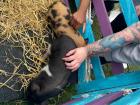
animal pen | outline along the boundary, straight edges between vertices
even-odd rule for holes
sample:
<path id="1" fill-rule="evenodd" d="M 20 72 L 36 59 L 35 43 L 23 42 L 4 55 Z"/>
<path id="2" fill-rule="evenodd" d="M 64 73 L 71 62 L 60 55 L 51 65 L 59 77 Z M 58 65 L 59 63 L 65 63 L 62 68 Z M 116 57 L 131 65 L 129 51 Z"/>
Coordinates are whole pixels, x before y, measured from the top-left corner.
<path id="1" fill-rule="evenodd" d="M 124 73 L 123 65 L 121 64 L 115 63 L 111 63 L 113 76 L 107 77 L 105 77 L 104 72 L 101 65 L 99 57 L 91 57 L 91 62 L 93 66 L 93 75 L 95 76 L 95 80 L 88 81 L 85 81 L 85 74 L 86 74 L 85 70 L 86 66 L 85 62 L 82 64 L 78 72 L 78 83 L 76 87 L 77 91 L 77 95 L 73 96 L 72 100 L 64 104 L 65 105 L 109 105 L 107 104 L 114 105 L 137 105 L 140 101 L 140 89 L 139 91 L 140 83 L 140 78 L 139 80 L 140 72 L 138 71 L 137 71 L 129 73 Z M 104 37 L 113 33 L 106 10 L 104 2 L 104 0 L 93 0 L 93 3 L 95 10 L 99 23 L 101 31 Z M 134 23 L 139 21 L 138 17 L 136 13 L 134 5 L 132 0 L 119 0 L 119 3 L 124 16 L 126 22 L 128 27 Z M 83 35 L 84 38 L 89 40 L 89 44 L 90 43 L 94 42 L 94 39 L 90 21 L 87 19 L 86 31 Z M 130 94 L 125 95 L 125 92 L 130 89 L 136 89 L 136 91 L 132 92 L 128 93 Z M 79 6 L 80 2 L 79 0 L 75 0 L 77 7 Z M 67 5 L 69 6 L 69 2 L 70 1 L 66 0 Z M 80 29 L 81 33 L 83 32 Z"/>
<path id="2" fill-rule="evenodd" d="M 42 62 L 44 62 L 43 54 L 44 54 L 48 47 L 48 41 L 47 43 L 48 34 L 52 34 L 51 33 L 47 26 L 47 21 L 45 20 L 46 12 L 49 8 L 46 8 L 56 0 L 40 0 L 33 2 L 30 0 L 2 0 L 0 3 L 0 35 L 1 33 L 0 40 L 0 59 L 1 57 L 0 64 L 0 102 L 22 98 L 30 80 L 38 74 L 41 67 Z M 139 96 L 140 98 L 140 71 L 137 71 L 128 73 L 124 73 L 123 65 L 116 63 L 111 63 L 113 76 L 105 77 L 104 71 L 101 64 L 99 57 L 91 57 L 91 63 L 93 66 L 93 70 L 92 72 L 96 80 L 85 81 L 85 74 L 88 74 L 84 69 L 88 67 L 85 60 L 79 69 L 78 74 L 78 83 L 76 87 L 77 95 L 73 96 L 71 100 L 63 105 L 105 105 L 109 104 L 114 105 L 137 105 L 140 101 Z M 106 10 L 104 3 L 104 0 L 93 0 L 93 3 L 95 10 L 99 23 L 102 35 L 105 36 L 109 35 L 113 33 Z M 119 0 L 119 3 L 124 16 L 126 22 L 128 26 L 129 26 L 138 21 L 139 21 L 138 17 L 136 13 L 134 5 L 132 0 Z M 88 43 L 94 42 L 95 40 L 91 25 L 91 23 L 87 18 L 86 30 L 83 35 L 84 39 L 88 39 Z M 130 89 L 135 89 L 137 90 L 129 93 L 131 94 L 125 94 L 125 92 Z M 76 6 L 78 7 L 80 3 L 80 0 L 75 0 Z M 69 5 L 69 0 L 65 0 L 68 7 Z M 82 33 L 82 29 L 78 29 Z"/>

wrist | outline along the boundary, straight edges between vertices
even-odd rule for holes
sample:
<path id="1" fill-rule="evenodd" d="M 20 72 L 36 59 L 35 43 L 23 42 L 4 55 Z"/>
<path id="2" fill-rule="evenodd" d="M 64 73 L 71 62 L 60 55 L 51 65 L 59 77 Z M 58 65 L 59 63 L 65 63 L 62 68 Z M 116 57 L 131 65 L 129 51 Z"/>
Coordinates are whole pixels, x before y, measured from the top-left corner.
<path id="1" fill-rule="evenodd" d="M 87 10 L 86 10 L 83 8 L 79 8 L 78 11 L 78 13 L 82 15 L 86 15 Z"/>
<path id="2" fill-rule="evenodd" d="M 82 19 L 83 17 L 84 23 L 86 19 L 85 20 L 86 15 L 86 11 L 82 10 L 83 9 L 78 9 L 77 14 L 78 12 L 78 17 L 79 15 Z"/>
<path id="3" fill-rule="evenodd" d="M 92 49 L 92 46 L 90 44 L 86 46 L 85 47 L 87 53 L 87 57 L 88 56 L 94 55 L 94 53 Z"/>
<path id="4" fill-rule="evenodd" d="M 80 6 L 78 10 L 79 10 L 83 13 L 82 14 L 86 15 L 86 13 L 90 3 L 90 0 L 81 0 Z"/>

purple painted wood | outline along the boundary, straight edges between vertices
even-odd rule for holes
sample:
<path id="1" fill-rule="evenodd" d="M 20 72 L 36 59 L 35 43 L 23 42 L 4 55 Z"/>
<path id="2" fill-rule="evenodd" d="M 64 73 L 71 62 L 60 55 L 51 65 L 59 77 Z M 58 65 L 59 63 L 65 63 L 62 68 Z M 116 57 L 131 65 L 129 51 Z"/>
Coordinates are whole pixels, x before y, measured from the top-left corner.
<path id="1" fill-rule="evenodd" d="M 109 35 L 113 34 L 113 33 L 110 22 L 109 21 L 108 15 L 106 11 L 105 5 L 104 4 L 104 0 L 93 0 L 93 4 L 95 9 L 96 14 L 98 18 L 101 31 L 104 37 Z M 123 72 L 123 65 L 121 64 L 116 63 L 112 63 L 112 73 L 115 74 L 119 74 Z"/>
<path id="2" fill-rule="evenodd" d="M 134 4 L 135 6 L 136 4 L 136 0 L 133 0 Z"/>
<path id="3" fill-rule="evenodd" d="M 98 99 L 94 100 L 94 101 L 87 104 L 85 105 L 110 105 L 108 104 L 112 102 L 112 101 L 117 99 L 123 95 L 123 94 L 122 90 L 121 92 L 117 92 L 108 94 Z"/>
<path id="4" fill-rule="evenodd" d="M 103 35 L 104 36 L 108 36 L 108 35 L 113 33 L 109 20 L 107 17 L 108 17 L 108 15 L 106 11 L 105 4 L 104 6 L 104 1 L 102 0 L 93 0 L 93 3 L 97 17 L 98 17 L 99 23 L 101 30 L 101 31 Z"/>
<path id="5" fill-rule="evenodd" d="M 83 98 L 77 98 L 72 100 L 71 100 L 66 103 L 62 104 L 65 105 L 69 105 L 73 103 L 81 100 Z"/>
<path id="6" fill-rule="evenodd" d="M 64 1 L 67 6 L 68 8 L 69 6 L 69 1 L 68 0 L 64 0 Z"/>
<path id="7" fill-rule="evenodd" d="M 119 63 L 112 63 L 114 62 L 111 63 L 112 67 L 112 73 L 115 74 L 119 74 L 123 72 L 124 70 L 123 65 Z"/>

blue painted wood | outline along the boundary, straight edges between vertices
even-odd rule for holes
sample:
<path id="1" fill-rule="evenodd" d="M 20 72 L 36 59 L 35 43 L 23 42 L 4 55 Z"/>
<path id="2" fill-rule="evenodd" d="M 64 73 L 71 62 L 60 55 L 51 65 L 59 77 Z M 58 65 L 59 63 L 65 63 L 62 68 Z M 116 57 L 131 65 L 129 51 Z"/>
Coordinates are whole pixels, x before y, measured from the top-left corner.
<path id="1" fill-rule="evenodd" d="M 78 83 L 82 83 L 85 82 L 85 74 L 86 74 L 85 70 L 86 66 L 85 67 L 86 63 L 85 61 L 84 61 L 79 68 L 78 73 Z M 78 8 L 80 4 L 80 0 L 75 0 L 76 5 Z M 85 36 L 81 30 L 82 30 L 82 26 L 79 30 L 79 31 L 83 37 Z"/>
<path id="2" fill-rule="evenodd" d="M 72 95 L 72 99 L 75 99 L 80 98 L 86 95 L 87 96 L 95 96 L 96 97 L 100 95 L 104 95 L 110 92 L 105 92 L 107 91 L 103 92 L 90 92 L 77 95 L 73 96 Z M 115 92 L 117 92 L 116 90 Z"/>
<path id="3" fill-rule="evenodd" d="M 134 6 L 133 6 L 132 1 L 130 3 L 127 0 L 120 0 L 120 2 L 122 6 L 122 8 L 124 8 L 123 11 L 124 12 L 124 16 L 128 18 L 128 20 L 126 21 L 128 25 L 129 24 L 129 25 L 139 20 L 137 19 L 137 16 L 134 17 L 134 16 L 131 17 L 131 15 L 134 15 L 135 14 L 136 16 Z M 83 91 L 86 92 L 86 90 L 89 91 L 88 85 L 87 84 L 91 85 L 89 87 L 93 87 L 93 86 L 91 86 L 92 85 L 92 82 L 89 83 L 85 83 L 85 84 L 78 85 L 80 87 L 78 89 L 79 92 L 82 92 L 82 89 L 81 88 L 85 88 L 86 90 Z M 127 14 L 127 12 L 124 12 L 125 11 L 127 10 L 130 9 L 130 12 Z M 98 83 L 99 81 L 97 80 L 94 81 L 95 84 L 97 82 Z M 127 21 L 130 20 L 130 19 L 134 21 Z M 104 82 L 104 80 L 99 82 Z M 127 6 L 125 6 L 127 2 Z M 84 87 L 85 84 L 87 85 Z M 131 17 L 131 18 L 128 18 L 128 17 Z M 125 5 L 123 3 L 125 3 Z M 95 62 L 94 64 L 96 64 Z M 80 88 L 81 90 L 79 90 Z M 95 2 L 95 1 L 94 2 Z M 125 1 L 125 2 L 124 2 Z M 127 7 L 127 8 L 126 8 Z M 94 66 L 93 66 L 94 67 Z M 97 77 L 98 78 L 98 77 Z M 119 79 L 118 79 L 119 80 Z M 115 82 L 115 81 L 114 81 Z M 87 89 L 86 88 L 87 88 Z"/>
<path id="4" fill-rule="evenodd" d="M 83 97 L 82 99 L 78 101 L 71 104 L 69 105 L 85 105 L 95 100 L 96 99 L 100 98 L 101 96 L 102 98 L 102 95 L 98 95 L 96 96 L 92 95 L 92 96 Z"/>
<path id="5" fill-rule="evenodd" d="M 86 94 L 79 98 L 74 99 L 62 105 L 94 105 L 95 104 L 96 105 L 105 105 L 111 101 L 119 98 L 119 97 L 123 95 L 123 91 L 118 91 L 120 92 L 115 92 L 108 94 L 101 94 L 95 95 L 91 94 L 91 95 Z M 93 104 L 91 103 L 95 103 Z M 112 100 L 111 99 L 112 97 Z"/>
<path id="6" fill-rule="evenodd" d="M 97 57 L 94 56 L 90 58 L 91 60 L 91 62 L 93 66 L 93 74 L 94 72 L 93 76 L 94 75 L 96 80 L 100 79 L 104 79 L 105 77 L 102 67 L 100 61 L 99 57 L 95 56 Z M 87 19 L 86 25 L 86 29 L 83 37 L 85 38 L 83 39 L 88 39 L 88 43 L 90 44 L 94 42 L 95 40 L 91 25 L 90 21 L 88 20 Z M 80 32 L 82 32 L 82 28 L 81 27 Z"/>
<path id="7" fill-rule="evenodd" d="M 135 23 L 139 21 L 135 8 L 132 0 L 119 0 L 122 11 L 126 22 L 128 26 L 133 25 L 131 24 Z"/>
<path id="8" fill-rule="evenodd" d="M 83 98 L 76 98 L 78 99 L 74 99 L 67 102 L 61 105 L 71 105 L 71 104 L 81 100 Z"/>
<path id="9" fill-rule="evenodd" d="M 78 84 L 86 82 L 85 81 L 85 73 L 86 75 L 85 69 L 86 65 L 85 67 L 86 63 L 85 60 L 81 65 L 78 70 Z"/>
<path id="10" fill-rule="evenodd" d="M 93 68 L 94 66 L 94 72 L 96 80 L 97 79 L 101 79 L 105 78 L 105 76 L 103 72 L 103 69 L 102 69 L 99 57 L 91 57 L 91 62 L 93 66 L 94 64 Z M 91 23 L 87 20 L 86 28 L 84 34 L 82 31 L 82 27 L 80 27 L 79 31 L 82 35 L 84 38 L 84 39 L 88 39 L 88 43 L 93 43 L 95 40 L 93 32 L 91 27 Z M 85 79 L 85 60 L 80 67 L 78 73 L 78 83 L 83 83 Z M 79 6 L 80 2 L 80 0 L 75 0 L 77 8 Z"/>
<path id="11" fill-rule="evenodd" d="M 93 57 L 92 63 L 94 68 L 96 80 L 87 83 L 83 81 L 84 79 L 85 70 L 84 72 L 85 66 L 86 65 L 82 64 L 79 71 L 79 76 L 78 78 L 80 82 L 77 86 L 78 94 L 80 95 L 76 95 L 76 96 L 72 98 L 81 98 L 81 93 L 85 93 L 90 92 L 88 93 L 89 97 L 83 99 L 71 105 L 85 105 L 85 104 L 90 102 L 97 98 L 96 96 L 101 95 L 99 94 L 104 94 L 112 92 L 121 91 L 122 89 L 133 88 L 140 88 L 140 71 L 138 71 L 134 73 L 128 73 L 115 76 L 114 76 L 104 79 L 104 76 L 99 59 L 98 57 Z M 128 26 L 138 21 L 138 17 L 136 16 L 136 12 L 134 6 L 132 2 L 132 0 L 120 0 L 120 4 L 125 17 L 126 22 Z M 82 34 L 85 39 L 89 38 L 89 43 L 92 43 L 94 40 L 93 34 L 90 22 L 89 22 L 86 27 L 86 32 L 84 33 L 82 33 L 82 28 L 79 29 L 79 30 Z M 132 94 L 125 97 L 115 103 L 111 104 L 114 105 L 124 105 L 125 102 L 128 102 L 129 98 L 133 96 L 134 97 L 140 97 L 138 94 L 140 94 L 139 91 L 137 92 L 134 93 L 136 94 Z M 139 102 L 138 101 L 136 98 L 135 100 L 133 100 L 129 103 L 134 103 L 129 105 L 136 105 L 134 104 Z M 79 5 L 79 0 L 75 0 L 77 4 L 78 7 Z M 97 79 L 100 78 L 102 79 Z M 95 0 L 97 1 L 99 0 Z"/>
<path id="12" fill-rule="evenodd" d="M 105 89 L 111 89 L 116 87 L 116 88 L 118 87 L 130 85 L 136 84 L 140 83 L 140 77 L 139 79 L 140 75 L 140 71 L 136 71 L 138 72 L 128 73 L 122 74 L 110 77 L 103 80 L 97 80 L 90 82 L 86 83 L 78 84 L 77 89 L 79 94 L 82 93 L 86 92 L 97 91 Z"/>
<path id="13" fill-rule="evenodd" d="M 91 96 L 96 96 L 101 94 L 105 94 L 115 92 L 121 91 L 125 89 L 136 89 L 140 88 L 140 83 L 136 83 L 136 84 L 127 85 L 125 86 L 121 86 L 113 88 L 110 89 L 110 88 L 98 90 L 96 91 L 97 90 L 86 93 L 81 94 L 73 96 L 72 98 L 79 98 L 83 96 L 81 95 L 87 94 Z"/>
<path id="14" fill-rule="evenodd" d="M 122 98 L 117 101 L 116 101 L 110 105 L 138 105 L 140 102 L 140 89 L 138 90 L 137 91 L 130 94 Z"/>

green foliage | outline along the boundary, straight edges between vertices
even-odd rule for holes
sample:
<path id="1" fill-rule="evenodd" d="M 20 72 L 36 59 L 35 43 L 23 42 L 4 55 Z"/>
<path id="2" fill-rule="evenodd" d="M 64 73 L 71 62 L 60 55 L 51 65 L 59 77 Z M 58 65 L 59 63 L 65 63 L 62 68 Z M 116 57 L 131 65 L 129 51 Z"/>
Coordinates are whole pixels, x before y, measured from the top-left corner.
<path id="1" fill-rule="evenodd" d="M 101 39 L 102 36 L 100 30 L 99 24 L 96 16 L 95 15 L 93 22 L 92 28 L 95 36 L 96 41 L 97 40 Z"/>
<path id="2" fill-rule="evenodd" d="M 15 100 L 17 101 L 13 101 L 0 103 L 0 105 L 33 105 L 33 104 L 27 101 L 23 100 Z"/>
<path id="3" fill-rule="evenodd" d="M 71 99 L 72 96 L 76 94 L 75 87 L 75 85 L 71 85 L 69 86 L 65 89 L 63 93 L 60 94 L 60 95 L 49 100 L 49 105 L 60 105 L 66 102 Z"/>

